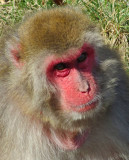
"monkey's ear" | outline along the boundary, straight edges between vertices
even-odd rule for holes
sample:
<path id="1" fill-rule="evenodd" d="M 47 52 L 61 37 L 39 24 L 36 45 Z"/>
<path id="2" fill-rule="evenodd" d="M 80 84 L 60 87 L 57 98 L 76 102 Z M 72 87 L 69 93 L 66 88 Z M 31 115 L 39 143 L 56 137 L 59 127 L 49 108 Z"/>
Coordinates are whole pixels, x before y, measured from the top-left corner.
<path id="1" fill-rule="evenodd" d="M 22 68 L 23 64 L 23 62 L 21 62 L 21 56 L 20 58 L 21 49 L 21 45 L 18 38 L 16 37 L 14 37 L 12 38 L 6 42 L 6 55 L 9 60 L 10 61 L 11 61 L 13 65 L 14 65 L 18 68 L 20 68 L 18 69 Z"/>

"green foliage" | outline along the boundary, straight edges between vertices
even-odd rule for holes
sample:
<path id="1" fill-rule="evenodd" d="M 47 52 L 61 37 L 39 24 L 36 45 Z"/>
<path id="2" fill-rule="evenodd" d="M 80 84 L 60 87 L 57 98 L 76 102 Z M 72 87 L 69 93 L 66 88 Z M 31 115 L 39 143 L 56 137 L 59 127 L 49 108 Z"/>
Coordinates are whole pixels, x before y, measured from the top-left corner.
<path id="1" fill-rule="evenodd" d="M 128 2 L 125 0 L 84 0 L 80 0 L 80 2 L 83 6 L 84 4 L 84 12 L 85 12 L 96 22 L 101 26 L 103 37 L 104 35 L 107 44 L 110 44 L 111 47 L 119 49 L 119 51 L 122 57 L 125 61 L 126 62 L 126 66 L 129 70 L 129 43 L 129 2 Z"/>

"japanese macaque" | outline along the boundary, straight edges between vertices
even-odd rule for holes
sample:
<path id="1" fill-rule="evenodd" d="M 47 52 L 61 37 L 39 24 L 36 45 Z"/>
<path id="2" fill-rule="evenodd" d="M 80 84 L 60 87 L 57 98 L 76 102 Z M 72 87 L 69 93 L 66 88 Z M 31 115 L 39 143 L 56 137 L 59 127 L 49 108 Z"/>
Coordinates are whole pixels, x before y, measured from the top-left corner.
<path id="1" fill-rule="evenodd" d="M 119 56 L 112 50 L 105 46 L 102 38 L 95 24 L 91 22 L 80 10 L 69 7 L 58 8 L 40 11 L 27 18 L 12 31 L 2 39 L 1 43 L 0 64 L 0 160 L 129 160 L 129 81 L 122 67 Z"/>

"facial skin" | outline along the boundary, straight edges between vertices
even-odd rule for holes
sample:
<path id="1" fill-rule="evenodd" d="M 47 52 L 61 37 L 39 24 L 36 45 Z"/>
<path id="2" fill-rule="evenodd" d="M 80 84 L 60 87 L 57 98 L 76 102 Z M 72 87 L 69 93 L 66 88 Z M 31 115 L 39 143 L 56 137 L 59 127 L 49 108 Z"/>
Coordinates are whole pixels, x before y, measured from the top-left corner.
<path id="1" fill-rule="evenodd" d="M 60 100 L 61 105 L 61 109 L 64 110 L 78 112 L 85 112 L 92 109 L 96 107 L 97 99 L 96 101 L 97 89 L 97 85 L 93 76 L 92 71 L 95 64 L 94 53 L 94 49 L 90 46 L 86 44 L 85 44 L 78 50 L 74 50 L 74 55 L 70 55 L 67 57 L 62 58 L 58 58 L 52 61 L 48 66 L 47 71 L 48 79 L 55 84 L 58 90 L 61 101 Z"/>

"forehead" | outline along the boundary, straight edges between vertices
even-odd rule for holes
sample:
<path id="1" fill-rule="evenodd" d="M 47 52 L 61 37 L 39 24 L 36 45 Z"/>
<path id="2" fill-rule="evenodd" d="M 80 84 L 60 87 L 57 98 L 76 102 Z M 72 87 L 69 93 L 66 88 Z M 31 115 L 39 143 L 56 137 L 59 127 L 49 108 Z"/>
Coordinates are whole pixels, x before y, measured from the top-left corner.
<path id="1" fill-rule="evenodd" d="M 20 37 L 25 49 L 32 50 L 38 49 L 40 50 L 44 49 L 49 50 L 54 50 L 58 53 L 63 52 L 68 49 L 71 48 L 76 48 L 81 46 L 84 42 L 84 32 L 85 32 L 90 28 L 89 25 L 89 21 L 84 14 L 83 14 L 79 11 L 74 10 L 76 9 L 67 9 L 62 8 L 60 9 L 54 9 L 47 11 L 42 11 L 36 14 L 31 18 L 30 18 L 21 26 L 19 31 Z"/>

